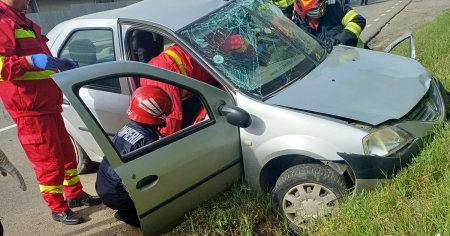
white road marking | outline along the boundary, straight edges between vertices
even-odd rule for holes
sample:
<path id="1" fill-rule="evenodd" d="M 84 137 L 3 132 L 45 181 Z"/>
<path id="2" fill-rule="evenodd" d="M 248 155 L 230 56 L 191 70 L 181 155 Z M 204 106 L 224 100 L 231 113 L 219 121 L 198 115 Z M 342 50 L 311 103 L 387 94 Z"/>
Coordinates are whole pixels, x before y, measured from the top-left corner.
<path id="1" fill-rule="evenodd" d="M 393 9 L 396 7 L 394 6 L 390 7 Z"/>
<path id="2" fill-rule="evenodd" d="M 367 28 L 371 27 L 372 24 L 368 24 L 368 25 L 364 27 Z"/>
<path id="3" fill-rule="evenodd" d="M 1 132 L 8 130 L 12 128 L 16 127 L 16 124 L 12 125 L 11 125 L 4 128 L 1 128 L 0 131 Z"/>
<path id="4" fill-rule="evenodd" d="M 381 14 L 382 17 L 386 15 L 387 14 Z"/>
<path id="5" fill-rule="evenodd" d="M 376 22 L 380 19 L 378 18 L 374 19 L 374 21 Z"/>
<path id="6" fill-rule="evenodd" d="M 385 12 L 390 12 L 391 10 L 390 9 Z"/>

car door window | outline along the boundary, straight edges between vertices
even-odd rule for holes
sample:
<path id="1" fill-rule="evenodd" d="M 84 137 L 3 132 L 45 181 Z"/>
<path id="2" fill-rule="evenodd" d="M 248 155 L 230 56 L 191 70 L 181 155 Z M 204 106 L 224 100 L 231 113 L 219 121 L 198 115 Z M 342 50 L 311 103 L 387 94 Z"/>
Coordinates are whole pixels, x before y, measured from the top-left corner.
<path id="1" fill-rule="evenodd" d="M 172 141 L 185 136 L 199 129 L 211 120 L 207 107 L 199 94 L 191 89 L 185 88 L 171 84 L 163 83 L 148 77 L 142 77 L 141 80 L 146 80 L 146 86 L 152 86 L 161 88 L 169 94 L 173 105 L 171 114 L 166 118 L 166 122 L 160 125 L 156 125 L 157 135 L 160 137 L 158 141 L 140 148 L 121 157 L 124 162 L 137 158 L 140 149 L 144 149 L 151 145 L 160 146 L 167 142 L 162 140 L 167 138 Z M 95 114 L 98 123 L 105 132 L 110 135 L 111 130 L 115 131 L 117 135 L 122 135 L 126 132 L 121 130 L 124 126 L 119 127 L 118 123 L 111 119 L 114 117 L 104 116 L 99 116 L 98 112 L 99 106 L 95 104 L 95 100 L 87 99 L 82 94 L 84 90 L 92 85 L 86 83 L 79 91 L 79 95 L 81 99 L 87 106 L 91 113 Z M 126 120 L 129 122 L 137 122 L 138 120 L 133 120 L 133 116 L 128 114 L 128 109 L 122 116 L 121 120 Z M 109 78 L 99 81 L 108 85 L 113 78 Z M 148 104 L 145 110 L 154 109 L 153 104 Z M 128 134 L 130 140 L 134 139 L 133 134 Z M 109 105 L 114 106 L 114 101 L 111 101 Z M 146 150 L 152 150 L 156 147 L 151 147 Z M 116 150 L 120 155 L 121 151 L 116 148 Z M 179 98 L 184 97 L 183 100 Z M 118 127 L 111 127 L 115 125 Z"/>
<path id="2" fill-rule="evenodd" d="M 85 30 L 75 31 L 66 42 L 60 51 L 58 56 L 61 58 L 68 58 L 77 62 L 80 67 L 110 61 L 115 61 L 116 57 L 114 52 L 113 33 L 110 29 L 91 29 L 89 30 Z M 111 80 L 103 81 L 91 84 L 88 88 L 111 92 L 120 93 L 121 89 L 120 85 L 119 78 Z"/>

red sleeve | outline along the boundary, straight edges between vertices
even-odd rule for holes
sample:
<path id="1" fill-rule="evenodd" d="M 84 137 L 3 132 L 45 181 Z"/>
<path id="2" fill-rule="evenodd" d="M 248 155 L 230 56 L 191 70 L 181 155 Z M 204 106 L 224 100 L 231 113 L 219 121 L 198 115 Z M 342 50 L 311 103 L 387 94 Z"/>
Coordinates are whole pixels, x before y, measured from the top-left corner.
<path id="1" fill-rule="evenodd" d="M 16 47 L 15 42 L 14 30 L 8 23 L 1 19 L 0 22 L 0 56 L 1 64 L 0 62 L 1 78 L 3 80 L 12 80 L 17 77 L 21 76 L 32 68 L 26 60 L 25 56 L 16 56 L 15 53 L 16 53 L 15 48 Z"/>

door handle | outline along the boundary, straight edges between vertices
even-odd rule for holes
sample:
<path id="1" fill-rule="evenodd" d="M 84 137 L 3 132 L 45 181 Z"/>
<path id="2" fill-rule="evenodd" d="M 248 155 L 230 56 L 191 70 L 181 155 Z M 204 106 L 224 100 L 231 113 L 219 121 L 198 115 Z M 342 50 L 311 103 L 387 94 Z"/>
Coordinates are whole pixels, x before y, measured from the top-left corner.
<path id="1" fill-rule="evenodd" d="M 154 175 L 150 175 L 150 176 L 145 177 L 140 180 L 136 183 L 136 189 L 144 190 L 142 189 L 144 188 L 148 188 L 152 187 L 156 184 L 158 180 L 158 176 Z"/>

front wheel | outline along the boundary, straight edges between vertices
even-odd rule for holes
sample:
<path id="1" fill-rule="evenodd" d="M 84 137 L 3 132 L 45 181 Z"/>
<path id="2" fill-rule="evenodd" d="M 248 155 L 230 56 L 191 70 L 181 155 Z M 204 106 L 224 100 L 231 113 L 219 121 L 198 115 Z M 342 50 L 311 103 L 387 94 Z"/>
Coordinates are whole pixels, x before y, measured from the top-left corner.
<path id="1" fill-rule="evenodd" d="M 287 220 L 291 229 L 297 231 L 308 222 L 318 218 L 329 214 L 336 209 L 339 203 L 338 201 L 344 194 L 347 188 L 345 178 L 327 166 L 319 164 L 303 164 L 294 166 L 283 172 L 276 182 L 273 192 L 272 198 L 273 206 L 278 213 Z"/>

